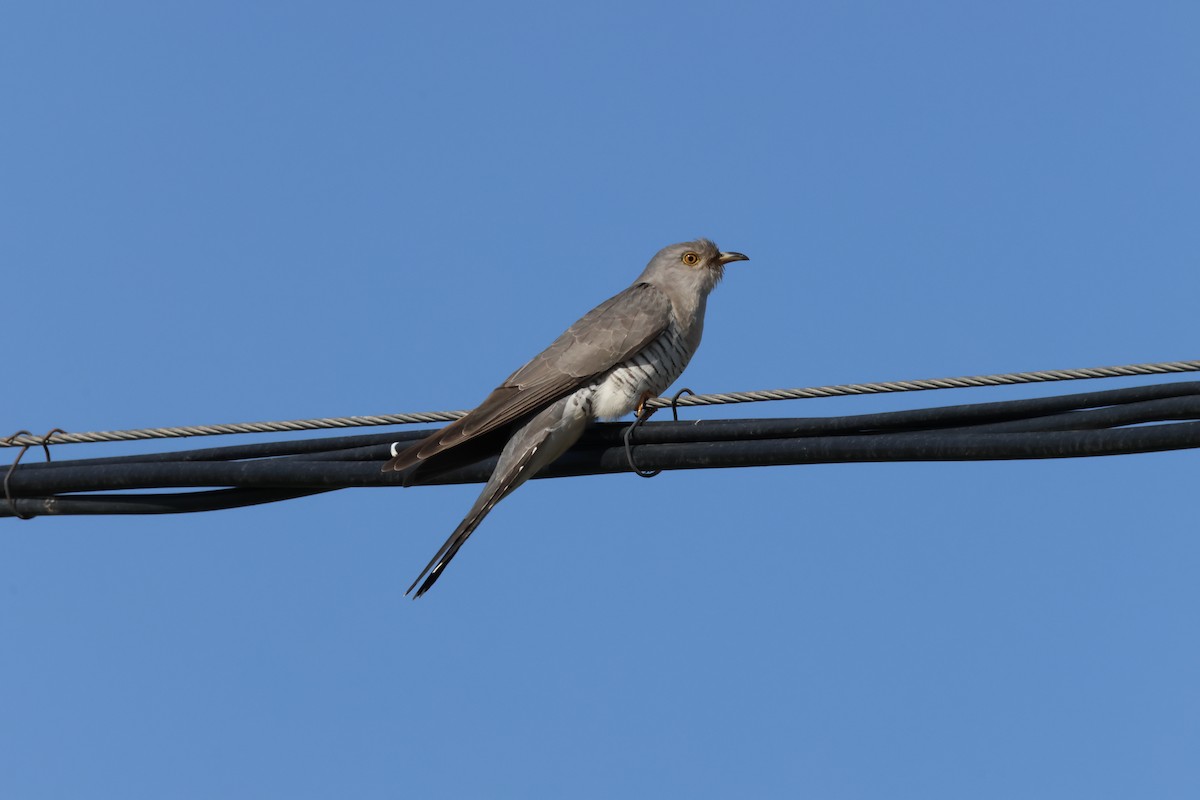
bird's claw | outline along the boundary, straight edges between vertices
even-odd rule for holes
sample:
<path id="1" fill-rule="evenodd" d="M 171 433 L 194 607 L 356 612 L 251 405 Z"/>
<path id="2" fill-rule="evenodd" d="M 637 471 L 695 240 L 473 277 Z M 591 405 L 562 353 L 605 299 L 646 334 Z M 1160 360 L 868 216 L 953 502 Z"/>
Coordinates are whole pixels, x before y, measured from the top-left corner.
<path id="1" fill-rule="evenodd" d="M 635 415 L 639 422 L 643 422 L 649 419 L 657 410 L 657 408 L 647 406 L 648 401 L 654 397 L 654 393 L 645 390 L 642 394 L 635 409 Z"/>

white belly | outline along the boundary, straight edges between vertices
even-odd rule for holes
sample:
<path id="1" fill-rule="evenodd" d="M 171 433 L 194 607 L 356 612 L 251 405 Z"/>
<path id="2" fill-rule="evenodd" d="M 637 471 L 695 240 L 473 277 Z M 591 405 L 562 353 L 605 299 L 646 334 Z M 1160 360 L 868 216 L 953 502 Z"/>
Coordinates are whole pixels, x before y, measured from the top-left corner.
<path id="1" fill-rule="evenodd" d="M 592 393 L 592 416 L 599 418 L 616 418 L 633 411 L 646 393 L 655 396 L 661 395 L 681 374 L 692 355 L 673 325 L 660 336 L 626 363 L 611 370 L 594 385 L 586 390 Z"/>

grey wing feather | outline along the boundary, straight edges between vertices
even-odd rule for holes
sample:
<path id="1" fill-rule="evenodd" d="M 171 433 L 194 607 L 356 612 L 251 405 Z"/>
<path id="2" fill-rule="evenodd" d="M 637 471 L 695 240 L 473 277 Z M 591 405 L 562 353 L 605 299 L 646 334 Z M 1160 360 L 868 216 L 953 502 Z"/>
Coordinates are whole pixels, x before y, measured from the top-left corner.
<path id="1" fill-rule="evenodd" d="M 596 307 L 573 325 L 545 350 L 515 372 L 467 415 L 400 453 L 383 467 L 383 471 L 401 471 L 467 441 L 497 430 L 569 394 L 637 353 L 666 329 L 671 319 L 671 301 L 661 290 L 651 284 L 637 283 Z"/>

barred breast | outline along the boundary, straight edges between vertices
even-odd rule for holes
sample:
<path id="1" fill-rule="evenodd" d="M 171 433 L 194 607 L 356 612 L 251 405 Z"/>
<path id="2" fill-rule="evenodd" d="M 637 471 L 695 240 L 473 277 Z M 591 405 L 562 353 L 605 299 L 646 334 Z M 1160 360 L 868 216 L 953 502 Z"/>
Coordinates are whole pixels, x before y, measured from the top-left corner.
<path id="1" fill-rule="evenodd" d="M 693 353 L 679 332 L 677 327 L 673 322 L 663 333 L 629 360 L 613 368 L 596 383 L 584 390 L 591 395 L 592 416 L 600 418 L 615 418 L 634 410 L 646 392 L 654 396 L 661 395 L 682 373 Z"/>

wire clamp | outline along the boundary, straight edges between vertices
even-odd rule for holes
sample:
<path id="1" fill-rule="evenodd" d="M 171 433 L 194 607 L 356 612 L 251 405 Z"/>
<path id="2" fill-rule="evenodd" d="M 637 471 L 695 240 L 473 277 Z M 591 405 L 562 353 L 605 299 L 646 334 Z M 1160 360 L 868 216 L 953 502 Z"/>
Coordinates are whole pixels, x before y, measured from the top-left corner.
<path id="1" fill-rule="evenodd" d="M 33 445 L 26 443 L 21 448 L 6 473 L 3 481 L 3 485 L 6 502 L 15 517 L 22 520 L 32 519 L 35 515 L 25 515 L 18 510 L 10 488 L 11 477 L 26 451 Z M 67 433 L 62 428 L 53 428 L 42 437 L 40 443 L 43 448 L 47 462 L 52 461 L 49 446 L 49 439 L 56 433 Z M 2 440 L 5 446 L 13 446 L 14 440 L 19 436 L 23 435 L 32 436 L 31 432 L 27 430 L 21 430 Z"/>
<path id="2" fill-rule="evenodd" d="M 632 435 L 635 429 L 647 420 L 657 409 L 649 406 L 645 401 L 649 398 L 644 398 L 639 405 L 634 421 L 624 431 L 623 438 L 626 458 L 630 468 L 637 476 L 644 478 L 652 478 L 660 474 L 662 470 L 641 470 L 634 461 L 632 453 Z M 678 422 L 678 401 L 685 393 L 694 396 L 695 392 L 689 388 L 683 388 L 673 395 L 670 405 L 674 422 Z"/>

